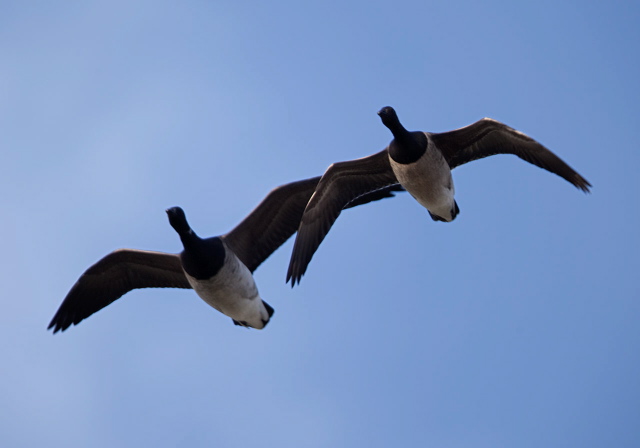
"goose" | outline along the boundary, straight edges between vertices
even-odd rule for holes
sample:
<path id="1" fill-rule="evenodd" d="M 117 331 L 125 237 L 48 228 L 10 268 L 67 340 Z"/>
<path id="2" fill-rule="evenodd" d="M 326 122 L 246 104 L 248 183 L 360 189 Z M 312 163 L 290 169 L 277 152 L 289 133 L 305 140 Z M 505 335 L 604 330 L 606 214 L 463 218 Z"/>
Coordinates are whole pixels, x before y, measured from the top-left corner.
<path id="1" fill-rule="evenodd" d="M 198 296 L 211 306 L 232 319 L 234 324 L 249 328 L 264 329 L 274 312 L 273 308 L 260 298 L 252 273 L 266 259 L 290 237 L 296 230 L 305 207 L 319 180 L 320 176 L 283 185 L 272 190 L 254 210 L 231 231 L 223 235 L 203 239 L 196 235 L 189 225 L 184 212 L 180 207 L 172 207 L 166 211 L 170 224 L 180 237 L 185 250 L 178 254 L 131 249 L 119 249 L 107 255 L 86 270 L 72 287 L 55 314 L 48 327 L 54 334 L 80 322 L 134 289 L 151 287 L 194 289 Z M 402 191 L 400 186 L 391 186 L 361 197 L 347 204 L 347 208 L 393 196 L 393 192 Z"/>
<path id="2" fill-rule="evenodd" d="M 454 197 L 455 192 L 451 170 L 468 162 L 497 154 L 513 154 L 530 163 L 560 176 L 585 193 L 589 192 L 591 184 L 551 151 L 527 135 L 491 118 L 484 118 L 468 126 L 448 132 L 436 133 L 417 131 L 410 132 L 401 124 L 395 110 L 387 105 L 378 112 L 382 122 L 392 133 L 393 139 L 385 149 L 367 157 L 332 164 L 323 175 L 303 214 L 295 241 L 286 278 L 292 287 L 301 280 L 315 252 L 339 215 L 344 205 L 360 195 L 391 185 L 400 184 L 426 209 L 434 221 L 452 222 L 460 212 Z"/>

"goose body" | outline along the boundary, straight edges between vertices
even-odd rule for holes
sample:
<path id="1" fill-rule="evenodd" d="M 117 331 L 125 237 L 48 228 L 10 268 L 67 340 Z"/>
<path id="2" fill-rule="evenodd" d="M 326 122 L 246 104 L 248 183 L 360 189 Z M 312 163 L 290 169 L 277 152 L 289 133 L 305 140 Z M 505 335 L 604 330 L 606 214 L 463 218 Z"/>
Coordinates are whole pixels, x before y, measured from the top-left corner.
<path id="1" fill-rule="evenodd" d="M 454 198 L 455 190 L 450 169 L 441 152 L 430 142 L 430 143 L 421 157 L 416 161 L 409 163 L 398 163 L 389 155 L 391 168 L 398 181 L 429 213 L 433 220 L 450 222 L 456 217 L 459 210 Z"/>
<path id="2" fill-rule="evenodd" d="M 128 292 L 141 288 L 173 288 L 194 289 L 198 296 L 214 308 L 231 318 L 236 325 L 260 329 L 265 327 L 273 313 L 273 308 L 260 298 L 253 276 L 255 269 L 296 232 L 304 209 L 321 177 L 316 177 L 279 186 L 272 190 L 254 210 L 231 231 L 223 235 L 202 239 L 195 234 L 188 224 L 183 210 L 176 206 L 167 210 L 170 223 L 180 237 L 185 249 L 179 254 L 130 249 L 119 249 L 107 255 L 86 270 L 75 283 L 61 304 L 48 326 L 54 333 L 65 330 L 112 303 Z M 402 191 L 401 186 L 390 186 L 363 196 L 347 204 L 346 208 L 393 196 L 393 191 Z"/>
<path id="3" fill-rule="evenodd" d="M 454 220 L 460 211 L 454 197 L 455 191 L 451 170 L 467 162 L 497 154 L 513 154 L 530 163 L 558 175 L 585 192 L 589 192 L 590 183 L 552 152 L 529 136 L 493 119 L 484 118 L 468 126 L 448 132 L 438 133 L 406 130 L 400 122 L 394 109 L 388 106 L 381 109 L 378 113 L 383 123 L 393 134 L 393 139 L 384 150 L 367 157 L 332 164 L 322 177 L 303 214 L 295 241 L 286 278 L 293 286 L 301 280 L 313 255 L 339 215 L 344 204 L 362 195 L 390 185 L 401 185 L 427 210 L 433 220 L 447 222 Z"/>
<path id="4" fill-rule="evenodd" d="M 454 187 L 450 168 L 443 154 L 430 138 L 429 133 L 418 131 L 408 132 L 400 122 L 394 110 L 388 106 L 378 112 L 384 125 L 389 128 L 394 137 L 387 148 L 390 167 L 396 181 L 402 185 L 421 205 L 427 209 L 433 220 L 450 222 L 455 218 L 458 212 L 458 208 L 454 198 Z"/>
<path id="5" fill-rule="evenodd" d="M 273 312 L 272 308 L 260 298 L 257 286 L 252 274 L 233 252 L 227 251 L 223 266 L 218 274 L 208 279 L 198 279 L 185 273 L 189 284 L 202 299 L 213 308 L 230 317 L 236 325 L 261 329 L 268 323 Z"/>
<path id="6" fill-rule="evenodd" d="M 183 210 L 179 207 L 174 207 L 167 210 L 170 223 L 179 235 L 185 249 L 180 255 L 181 264 L 187 280 L 199 297 L 216 310 L 232 318 L 234 324 L 258 329 L 263 329 L 269 321 L 274 312 L 273 308 L 260 298 L 252 273 L 225 242 L 222 237 L 215 237 L 204 239 L 198 237 L 188 224 Z"/>

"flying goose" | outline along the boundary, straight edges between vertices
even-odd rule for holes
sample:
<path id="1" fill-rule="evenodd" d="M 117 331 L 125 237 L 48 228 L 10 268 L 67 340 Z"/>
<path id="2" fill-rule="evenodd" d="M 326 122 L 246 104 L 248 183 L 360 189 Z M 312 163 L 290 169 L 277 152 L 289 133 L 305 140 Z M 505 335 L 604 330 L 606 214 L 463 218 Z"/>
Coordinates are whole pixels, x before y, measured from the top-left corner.
<path id="1" fill-rule="evenodd" d="M 552 152 L 530 137 L 502 123 L 490 118 L 484 118 L 466 127 L 443 133 L 434 133 L 418 131 L 410 132 L 402 126 L 394 109 L 388 106 L 381 109 L 378 113 L 383 123 L 392 133 L 394 138 L 384 150 L 367 157 L 332 164 L 322 177 L 303 214 L 291 257 L 286 280 L 291 280 L 292 287 L 301 280 L 313 255 L 339 215 L 344 204 L 363 194 L 391 185 L 400 184 L 427 210 L 434 221 L 450 222 L 458 215 L 459 209 L 454 197 L 454 186 L 451 174 L 451 169 L 468 162 L 497 154 L 513 154 L 526 161 L 560 176 L 584 192 L 589 192 L 590 183 Z"/>
<path id="2" fill-rule="evenodd" d="M 274 310 L 260 298 L 252 274 L 255 269 L 290 237 L 296 230 L 305 207 L 320 179 L 320 176 L 279 186 L 272 190 L 254 210 L 230 232 L 220 236 L 202 239 L 191 230 L 183 210 L 177 206 L 167 210 L 170 224 L 180 236 L 184 249 L 180 254 L 176 254 L 130 249 L 119 249 L 109 254 L 87 269 L 72 287 L 48 326 L 55 333 L 76 324 L 110 304 L 131 290 L 150 287 L 193 288 L 204 301 L 233 320 L 234 324 L 259 329 L 265 328 Z M 401 186 L 391 186 L 361 197 L 347 204 L 346 208 L 393 196 L 393 191 L 402 191 Z"/>

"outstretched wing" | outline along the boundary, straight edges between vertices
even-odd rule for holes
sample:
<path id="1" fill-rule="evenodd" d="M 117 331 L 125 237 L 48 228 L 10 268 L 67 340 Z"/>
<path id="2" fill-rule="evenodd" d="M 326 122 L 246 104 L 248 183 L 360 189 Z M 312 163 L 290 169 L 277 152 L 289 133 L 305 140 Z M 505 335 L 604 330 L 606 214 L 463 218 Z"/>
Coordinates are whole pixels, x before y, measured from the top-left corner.
<path id="1" fill-rule="evenodd" d="M 303 213 L 320 180 L 320 176 L 286 184 L 273 189 L 247 217 L 231 231 L 222 237 L 240 259 L 252 272 L 298 230 Z M 393 196 L 391 192 L 385 190 L 365 195 L 356 202 L 348 205 L 350 207 Z"/>
<path id="2" fill-rule="evenodd" d="M 589 192 L 590 183 L 550 150 L 528 136 L 498 121 L 488 118 L 484 118 L 468 126 L 448 132 L 429 134 L 435 144 L 443 153 L 451 169 L 468 162 L 497 154 L 513 154 L 530 163 L 558 175 L 585 192 Z"/>
<path id="3" fill-rule="evenodd" d="M 156 252 L 127 249 L 120 249 L 109 254 L 87 269 L 72 287 L 48 326 L 54 333 L 66 330 L 69 326 L 77 324 L 94 313 L 102 309 L 133 289 L 154 287 L 191 288 L 181 266 L 179 255 Z"/>
<path id="4" fill-rule="evenodd" d="M 251 213 L 233 229 L 222 237 L 238 257 L 252 272 L 291 236 L 297 230 L 304 208 L 316 187 L 320 176 L 290 183 L 274 188 L 267 195 Z"/>
<path id="5" fill-rule="evenodd" d="M 290 279 L 292 287 L 301 280 L 315 252 L 325 237 L 343 209 L 368 194 L 388 194 L 392 191 L 402 191 L 390 165 L 387 149 L 364 158 L 335 163 L 330 166 L 322 177 L 314 194 L 304 211 L 294 246 L 287 274 L 287 283 Z"/>

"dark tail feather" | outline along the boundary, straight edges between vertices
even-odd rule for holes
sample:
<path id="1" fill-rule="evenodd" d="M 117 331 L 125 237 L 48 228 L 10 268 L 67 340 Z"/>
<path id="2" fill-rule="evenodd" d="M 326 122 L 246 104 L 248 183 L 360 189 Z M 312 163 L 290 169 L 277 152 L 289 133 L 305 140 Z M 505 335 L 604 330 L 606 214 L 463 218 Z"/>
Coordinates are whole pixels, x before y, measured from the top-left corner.
<path id="1" fill-rule="evenodd" d="M 433 221 L 449 222 L 454 220 L 459 213 L 460 211 L 457 203 L 454 199 L 454 207 L 450 212 L 452 217 L 450 221 L 447 220 L 438 215 L 431 213 L 431 211 L 427 210 L 429 214 Z"/>
<path id="2" fill-rule="evenodd" d="M 263 300 L 263 303 L 268 313 L 270 319 L 273 314 L 274 314 L 274 309 L 267 303 Z"/>
<path id="3" fill-rule="evenodd" d="M 454 220 L 459 213 L 460 211 L 457 203 L 454 199 L 454 209 L 452 213 L 452 220 Z"/>

